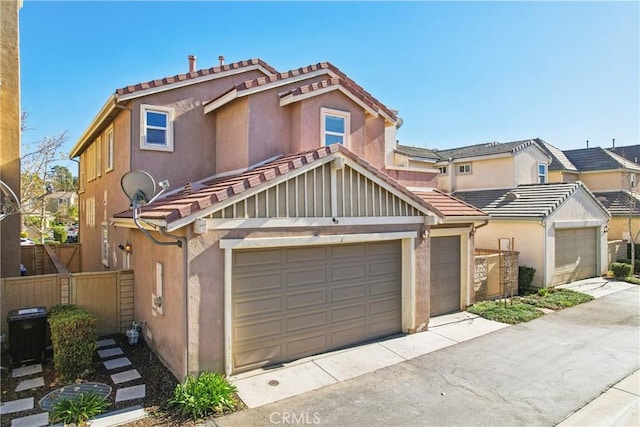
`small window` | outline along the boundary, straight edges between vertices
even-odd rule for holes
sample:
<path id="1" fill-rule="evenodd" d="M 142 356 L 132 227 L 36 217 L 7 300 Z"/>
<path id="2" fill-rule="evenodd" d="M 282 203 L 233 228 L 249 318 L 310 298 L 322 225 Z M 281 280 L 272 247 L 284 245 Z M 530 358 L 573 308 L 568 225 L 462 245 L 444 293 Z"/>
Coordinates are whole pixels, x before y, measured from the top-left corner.
<path id="1" fill-rule="evenodd" d="M 337 143 L 347 145 L 348 141 L 349 131 L 350 113 L 342 111 L 325 108 L 321 108 L 321 116 L 322 124 L 321 137 L 324 145 L 329 145 Z"/>
<path id="2" fill-rule="evenodd" d="M 173 151 L 173 133 L 172 126 L 173 118 L 172 110 L 167 108 L 147 105 L 141 105 L 141 143 L 140 148 L 148 150 L 169 151 Z"/>
<path id="3" fill-rule="evenodd" d="M 108 254 L 109 252 L 108 229 L 108 223 L 101 223 L 102 228 L 102 232 L 101 241 L 102 239 L 101 252 L 102 263 L 105 267 L 109 267 L 109 258 Z"/>
<path id="4" fill-rule="evenodd" d="M 114 138 L 113 127 L 111 127 L 106 131 L 105 142 L 105 172 L 108 172 L 114 169 L 113 163 L 114 161 Z"/>
<path id="5" fill-rule="evenodd" d="M 448 172 L 447 166 L 442 166 L 437 169 L 439 169 L 439 173 L 443 175 L 446 175 Z"/>
<path id="6" fill-rule="evenodd" d="M 461 174 L 470 174 L 471 172 L 471 164 L 464 164 L 458 166 L 458 173 Z"/>
<path id="7" fill-rule="evenodd" d="M 538 183 L 546 183 L 547 181 L 547 165 L 543 163 L 539 163 L 538 166 Z"/>

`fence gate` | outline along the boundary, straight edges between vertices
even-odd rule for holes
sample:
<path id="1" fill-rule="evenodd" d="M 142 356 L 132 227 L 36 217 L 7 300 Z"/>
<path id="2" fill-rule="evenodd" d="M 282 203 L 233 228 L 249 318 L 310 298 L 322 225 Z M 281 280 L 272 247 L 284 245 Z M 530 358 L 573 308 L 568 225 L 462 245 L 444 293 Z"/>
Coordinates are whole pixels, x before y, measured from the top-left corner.
<path id="1" fill-rule="evenodd" d="M 76 273 L 71 275 L 70 300 L 77 306 L 86 309 L 96 318 L 96 329 L 98 335 L 112 333 L 119 329 L 120 306 L 120 299 L 118 293 L 118 275 L 113 272 L 91 272 L 87 273 Z"/>

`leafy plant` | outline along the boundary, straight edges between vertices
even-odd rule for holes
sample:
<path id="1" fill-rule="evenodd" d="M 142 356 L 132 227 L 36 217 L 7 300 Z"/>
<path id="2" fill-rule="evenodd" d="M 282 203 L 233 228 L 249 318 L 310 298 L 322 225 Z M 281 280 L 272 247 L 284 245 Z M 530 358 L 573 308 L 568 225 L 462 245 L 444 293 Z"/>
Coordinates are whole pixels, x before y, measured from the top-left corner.
<path id="1" fill-rule="evenodd" d="M 556 310 L 565 308 L 584 303 L 593 300 L 594 298 L 587 294 L 566 289 L 550 288 L 542 288 L 537 294 L 533 294 L 525 297 L 520 297 L 518 300 L 519 302 L 541 308 L 546 308 Z"/>
<path id="2" fill-rule="evenodd" d="M 80 395 L 73 399 L 64 399 L 56 402 L 53 406 L 50 416 L 52 422 L 61 422 L 65 424 L 74 423 L 80 425 L 85 425 L 87 420 L 102 413 L 110 404 L 104 397 L 92 392 L 78 394 Z"/>
<path id="3" fill-rule="evenodd" d="M 467 308 L 467 311 L 481 316 L 490 320 L 506 323 L 513 324 L 530 321 L 543 315 L 544 313 L 538 309 L 530 305 L 518 302 L 514 302 L 505 306 L 495 301 L 481 301 Z"/>
<path id="4" fill-rule="evenodd" d="M 96 348 L 96 330 L 95 325 L 96 319 L 87 311 L 71 305 L 60 305 L 51 308 L 48 320 L 51 328 L 51 335 L 53 346 L 54 365 L 57 372 L 66 378 L 71 378 L 93 370 L 92 358 Z"/>
<path id="5" fill-rule="evenodd" d="M 611 269 L 614 273 L 614 277 L 618 279 L 622 279 L 631 275 L 631 271 L 632 267 L 631 264 L 622 263 L 616 262 L 618 263 L 612 263 L 611 265 Z"/>
<path id="6" fill-rule="evenodd" d="M 553 291 L 549 288 L 542 288 L 538 290 L 537 294 L 542 297 L 544 297 L 548 295 L 548 294 L 552 292 Z"/>
<path id="7" fill-rule="evenodd" d="M 53 233 L 54 239 L 58 242 L 62 243 L 66 242 L 67 238 L 67 231 L 61 226 L 57 226 L 53 228 Z"/>
<path id="8" fill-rule="evenodd" d="M 518 266 L 518 293 L 521 295 L 525 294 L 530 288 L 536 273 L 536 269 L 532 267 L 524 266 Z"/>
<path id="9" fill-rule="evenodd" d="M 228 382 L 225 377 L 217 373 L 203 372 L 196 378 L 190 375 L 186 378 L 184 384 L 178 384 L 173 391 L 173 395 L 168 402 L 170 407 L 175 408 L 180 415 L 185 416 L 189 416 L 194 420 L 213 414 L 222 414 L 226 412 L 235 410 L 238 404 L 235 394 L 237 390 L 235 386 Z"/>

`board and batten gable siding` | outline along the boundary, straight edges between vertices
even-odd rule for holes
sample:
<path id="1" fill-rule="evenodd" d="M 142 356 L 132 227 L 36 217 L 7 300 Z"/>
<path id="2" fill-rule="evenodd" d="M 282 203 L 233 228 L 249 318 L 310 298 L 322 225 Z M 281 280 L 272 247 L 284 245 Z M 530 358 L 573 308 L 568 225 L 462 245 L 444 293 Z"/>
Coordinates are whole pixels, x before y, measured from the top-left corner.
<path id="1" fill-rule="evenodd" d="M 348 166 L 336 171 L 336 194 L 332 196 L 331 173 L 332 164 L 327 163 L 236 203 L 212 214 L 209 218 L 283 218 L 314 217 L 367 217 L 390 216 L 418 216 L 423 215 L 416 208 L 358 172 Z M 332 197 L 335 197 L 336 211 L 332 212 Z"/>

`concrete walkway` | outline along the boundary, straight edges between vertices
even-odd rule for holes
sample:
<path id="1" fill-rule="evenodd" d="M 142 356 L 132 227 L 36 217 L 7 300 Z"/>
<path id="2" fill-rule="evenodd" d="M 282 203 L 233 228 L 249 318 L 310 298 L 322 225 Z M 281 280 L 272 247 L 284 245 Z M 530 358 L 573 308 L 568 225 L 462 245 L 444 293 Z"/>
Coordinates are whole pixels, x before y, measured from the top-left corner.
<path id="1" fill-rule="evenodd" d="M 267 404 L 258 401 L 251 404 L 259 407 L 216 419 L 217 426 L 293 424 L 354 425 L 489 425 L 493 426 L 530 425 L 582 425 L 588 419 L 588 425 L 617 425 L 612 417 L 595 418 L 590 415 L 580 421 L 578 417 L 582 412 L 601 413 L 585 406 L 612 386 L 611 393 L 623 392 L 633 394 L 625 384 L 638 382 L 635 376 L 618 386 L 614 386 L 640 368 L 639 350 L 640 346 L 640 287 L 624 283 L 592 279 L 571 284 L 598 297 L 596 301 L 554 313 L 524 324 L 499 328 L 494 332 L 449 345 L 420 356 L 402 357 L 399 344 L 392 351 L 386 340 L 375 344 L 406 360 L 341 381 L 336 377 L 339 366 L 323 371 L 336 381 L 304 394 Z M 479 319 L 459 319 L 464 321 L 441 326 L 430 325 L 429 332 L 403 337 L 421 342 L 405 341 L 413 352 L 426 344 L 414 337 L 423 335 L 435 340 L 437 335 L 446 340 L 459 341 L 446 328 L 459 334 L 465 324 L 480 324 Z M 617 421 L 631 420 L 632 425 L 640 425 L 637 408 L 627 401 L 626 408 L 613 409 Z M 353 357 L 343 357 L 345 364 L 369 363 L 367 353 L 358 360 Z M 244 378 L 234 378 L 236 382 L 265 375 L 262 379 L 269 378 L 268 371 Z M 318 367 L 328 364 L 316 359 L 298 364 L 312 363 Z M 276 394 L 277 385 L 262 391 L 266 394 Z M 305 382 L 303 372 L 294 377 L 297 382 Z M 342 352 L 328 357 L 338 357 Z"/>

